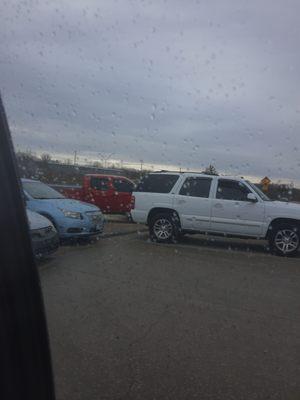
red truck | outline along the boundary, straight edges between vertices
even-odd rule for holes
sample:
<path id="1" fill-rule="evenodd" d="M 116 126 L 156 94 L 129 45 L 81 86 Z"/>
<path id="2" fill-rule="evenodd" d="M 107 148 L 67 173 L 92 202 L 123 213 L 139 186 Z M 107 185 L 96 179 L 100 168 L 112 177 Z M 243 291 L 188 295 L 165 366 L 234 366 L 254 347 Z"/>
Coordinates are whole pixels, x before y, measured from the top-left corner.
<path id="1" fill-rule="evenodd" d="M 83 186 L 50 185 L 60 192 L 66 197 L 94 204 L 100 208 L 103 213 L 130 213 L 131 205 L 132 192 L 134 188 L 134 183 L 126 177 L 120 176 L 97 174 L 88 174 L 83 177 Z"/>

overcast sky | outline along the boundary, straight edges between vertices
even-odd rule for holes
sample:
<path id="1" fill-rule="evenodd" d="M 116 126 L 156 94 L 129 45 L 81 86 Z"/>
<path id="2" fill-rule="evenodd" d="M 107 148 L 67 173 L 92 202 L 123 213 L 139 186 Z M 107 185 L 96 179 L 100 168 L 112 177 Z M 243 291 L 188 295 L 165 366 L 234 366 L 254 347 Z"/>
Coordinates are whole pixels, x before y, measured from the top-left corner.
<path id="1" fill-rule="evenodd" d="M 114 0 L 2 1 L 0 5 L 1 22 L 0 27 L 0 85 L 15 143 L 18 148 L 67 156 L 71 157 L 75 149 L 81 157 L 97 158 L 98 153 L 107 154 L 114 153 L 113 158 L 126 161 L 200 169 L 212 162 L 221 172 L 259 177 L 267 175 L 274 179 L 300 180 L 300 55 L 299 48 L 300 26 L 300 3 L 296 0 L 254 0 L 136 1 Z"/>

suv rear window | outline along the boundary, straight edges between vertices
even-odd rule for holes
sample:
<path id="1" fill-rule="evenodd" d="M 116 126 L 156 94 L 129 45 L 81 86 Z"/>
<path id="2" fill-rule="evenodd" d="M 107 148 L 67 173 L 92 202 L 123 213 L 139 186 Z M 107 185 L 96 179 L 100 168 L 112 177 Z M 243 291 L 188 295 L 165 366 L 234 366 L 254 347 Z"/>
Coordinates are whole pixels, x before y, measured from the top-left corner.
<path id="1" fill-rule="evenodd" d="M 117 192 L 122 192 L 131 193 L 133 190 L 133 185 L 131 182 L 121 179 L 115 179 L 113 182 L 115 190 L 119 191 Z"/>
<path id="2" fill-rule="evenodd" d="M 164 193 L 169 193 L 174 186 L 177 181 L 179 177 L 179 175 L 169 174 L 151 174 L 146 176 L 145 176 L 138 185 L 136 189 L 137 192 L 143 192 Z"/>

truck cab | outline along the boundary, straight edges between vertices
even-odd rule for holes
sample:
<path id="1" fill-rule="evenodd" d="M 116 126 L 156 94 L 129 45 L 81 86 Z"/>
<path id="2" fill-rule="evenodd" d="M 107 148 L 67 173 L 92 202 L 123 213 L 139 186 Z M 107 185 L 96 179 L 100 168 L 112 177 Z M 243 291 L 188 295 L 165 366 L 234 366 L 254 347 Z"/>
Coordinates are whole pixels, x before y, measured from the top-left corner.
<path id="1" fill-rule="evenodd" d="M 122 176 L 91 174 L 90 174 L 84 176 L 83 187 L 86 194 L 86 200 L 95 204 L 100 207 L 103 212 L 108 213 L 125 213 L 130 211 L 131 197 L 134 187 L 134 183 L 127 178 Z"/>
<path id="2" fill-rule="evenodd" d="M 95 205 L 100 208 L 103 213 L 129 213 L 131 208 L 131 200 L 132 192 L 134 189 L 134 183 L 126 177 L 120 176 L 101 174 L 88 174 L 83 177 L 82 186 L 71 186 L 53 185 L 51 186 L 60 191 L 66 197 L 94 204 Z"/>

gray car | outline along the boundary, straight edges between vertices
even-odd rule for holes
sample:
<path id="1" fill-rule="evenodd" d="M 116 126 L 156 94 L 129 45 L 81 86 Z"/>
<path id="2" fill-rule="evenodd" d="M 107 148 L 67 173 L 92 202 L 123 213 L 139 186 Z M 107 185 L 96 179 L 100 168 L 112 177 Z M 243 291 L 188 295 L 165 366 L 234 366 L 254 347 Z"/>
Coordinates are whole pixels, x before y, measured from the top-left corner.
<path id="1" fill-rule="evenodd" d="M 51 254 L 57 250 L 59 245 L 59 239 L 57 231 L 53 225 L 48 219 L 41 215 L 35 212 L 33 212 L 27 209 L 27 216 L 30 228 L 30 233 L 32 244 L 33 250 L 36 258 L 40 258 Z"/>

